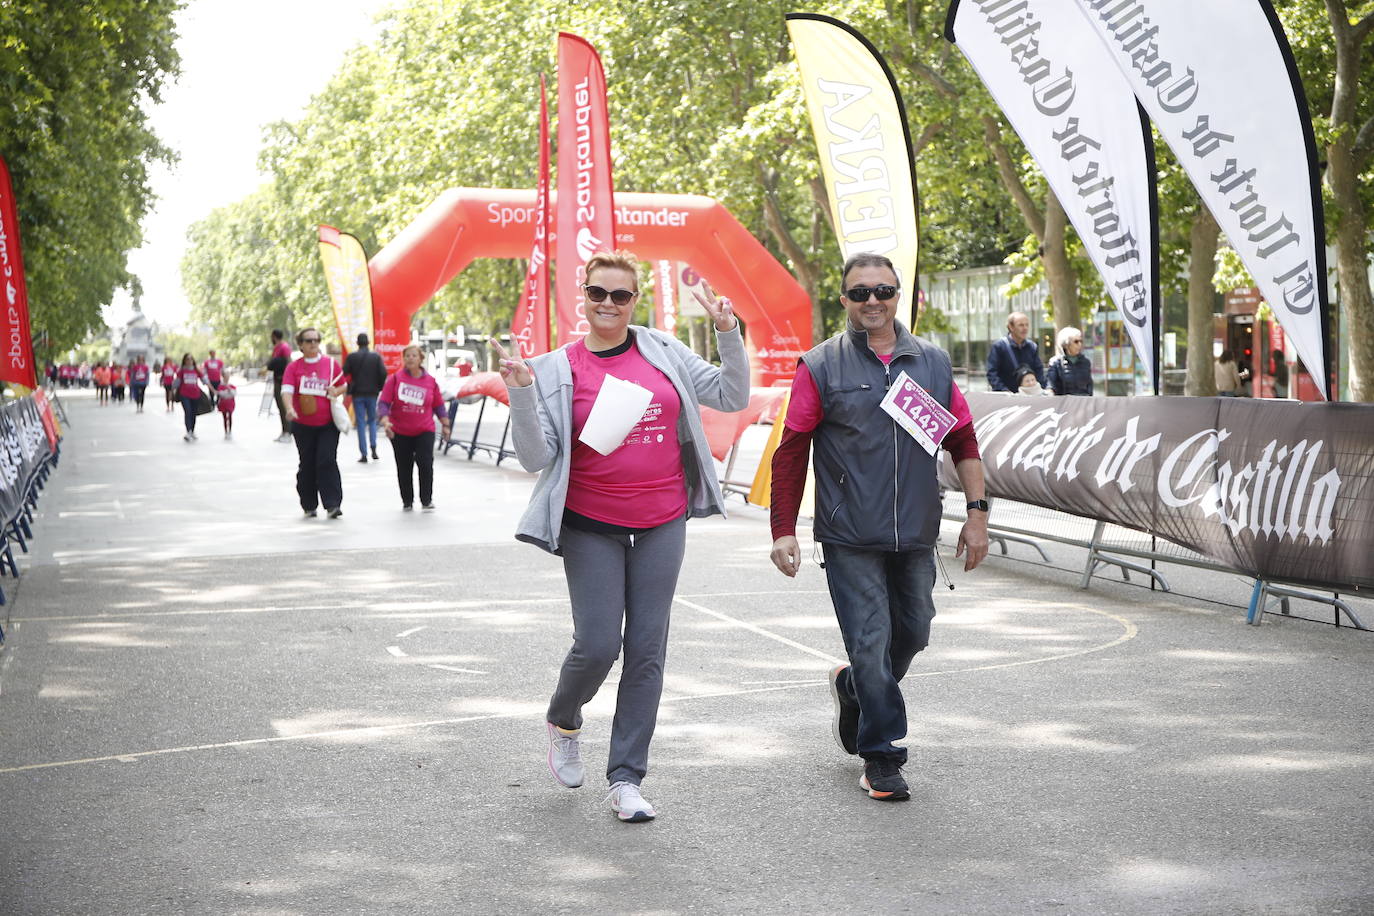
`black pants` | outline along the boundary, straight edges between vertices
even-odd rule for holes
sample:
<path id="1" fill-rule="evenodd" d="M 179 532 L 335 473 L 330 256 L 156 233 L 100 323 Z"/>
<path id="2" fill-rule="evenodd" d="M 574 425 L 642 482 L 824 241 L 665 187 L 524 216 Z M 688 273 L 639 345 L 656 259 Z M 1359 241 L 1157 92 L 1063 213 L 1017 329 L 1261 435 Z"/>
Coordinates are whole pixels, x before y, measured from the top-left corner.
<path id="1" fill-rule="evenodd" d="M 278 411 L 282 428 L 282 434 L 285 435 L 292 431 L 288 421 L 282 392 L 283 376 L 279 374 L 274 374 L 273 381 L 274 396 Z"/>
<path id="2" fill-rule="evenodd" d="M 143 407 L 146 389 L 146 385 L 134 384 L 131 388 L 133 402 L 141 411 Z"/>
<path id="3" fill-rule="evenodd" d="M 399 487 L 403 505 L 411 506 L 414 500 L 413 479 L 413 467 L 418 465 L 419 486 L 421 503 L 426 505 L 432 503 L 433 487 L 433 464 L 435 432 L 430 431 L 414 436 L 395 434 L 391 440 L 396 462 Z"/>
<path id="4" fill-rule="evenodd" d="M 321 503 L 326 510 L 340 507 L 342 500 L 342 485 L 337 460 L 339 432 L 332 422 L 321 426 L 308 426 L 295 421 L 291 426 L 299 458 L 296 482 L 301 507 L 307 511 L 314 511 Z"/>

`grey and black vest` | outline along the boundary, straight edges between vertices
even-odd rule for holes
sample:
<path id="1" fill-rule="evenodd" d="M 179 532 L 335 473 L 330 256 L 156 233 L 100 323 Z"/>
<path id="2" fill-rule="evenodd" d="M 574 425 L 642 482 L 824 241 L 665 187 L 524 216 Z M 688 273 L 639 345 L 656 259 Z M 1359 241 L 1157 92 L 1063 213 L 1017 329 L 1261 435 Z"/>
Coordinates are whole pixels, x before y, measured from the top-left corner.
<path id="1" fill-rule="evenodd" d="M 869 346 L 867 332 L 849 329 L 808 351 L 802 358 L 816 384 L 824 416 L 813 437 L 816 513 L 813 531 L 817 541 L 873 550 L 900 551 L 929 548 L 937 539 L 941 512 L 935 460 L 879 406 L 890 385 L 903 371 L 948 409 L 953 385 L 950 359 L 944 351 L 899 326 L 892 360 L 886 367 Z"/>

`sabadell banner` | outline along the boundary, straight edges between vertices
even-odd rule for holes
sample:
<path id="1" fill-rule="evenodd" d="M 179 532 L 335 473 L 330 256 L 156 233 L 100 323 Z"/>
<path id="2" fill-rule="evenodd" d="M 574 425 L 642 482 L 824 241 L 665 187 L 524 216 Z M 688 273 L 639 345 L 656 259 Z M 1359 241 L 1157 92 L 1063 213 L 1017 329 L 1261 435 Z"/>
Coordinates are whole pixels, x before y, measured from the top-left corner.
<path id="1" fill-rule="evenodd" d="M 974 419 L 990 497 L 1020 501 L 1155 534 L 1246 575 L 1343 591 L 1374 587 L 1374 407 L 1359 404 L 1278 402 L 1235 398 L 1055 398 L 974 392 L 967 397 Z M 957 490 L 957 481 L 947 460 L 941 466 L 943 484 Z"/>

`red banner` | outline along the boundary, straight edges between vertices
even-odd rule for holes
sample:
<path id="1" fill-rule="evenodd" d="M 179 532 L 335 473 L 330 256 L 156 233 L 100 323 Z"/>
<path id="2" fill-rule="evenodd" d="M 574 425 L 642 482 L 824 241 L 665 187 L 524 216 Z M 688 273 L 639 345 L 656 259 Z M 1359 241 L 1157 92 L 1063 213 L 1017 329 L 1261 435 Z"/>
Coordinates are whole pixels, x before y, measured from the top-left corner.
<path id="1" fill-rule="evenodd" d="M 558 42 L 558 80 L 559 84 L 557 234 L 560 246 L 557 268 L 558 345 L 583 337 L 589 330 L 582 290 L 584 262 L 597 252 L 615 248 L 615 226 L 609 128 L 604 72 L 597 52 L 589 43 L 574 34 L 560 32 Z"/>
<path id="2" fill-rule="evenodd" d="M 14 198 L 9 169 L 4 159 L 0 156 L 0 282 L 0 323 L 3 327 L 3 354 L 0 358 L 0 380 L 36 389 L 37 384 L 30 326 L 28 302 L 21 248 L 17 208 Z"/>
<path id="3" fill-rule="evenodd" d="M 534 240 L 529 259 L 523 296 L 512 322 L 512 338 L 518 347 L 520 357 L 526 359 L 547 352 L 549 348 L 549 297 L 550 145 L 546 85 L 542 73 L 540 78 L 539 163 L 534 220 Z"/>

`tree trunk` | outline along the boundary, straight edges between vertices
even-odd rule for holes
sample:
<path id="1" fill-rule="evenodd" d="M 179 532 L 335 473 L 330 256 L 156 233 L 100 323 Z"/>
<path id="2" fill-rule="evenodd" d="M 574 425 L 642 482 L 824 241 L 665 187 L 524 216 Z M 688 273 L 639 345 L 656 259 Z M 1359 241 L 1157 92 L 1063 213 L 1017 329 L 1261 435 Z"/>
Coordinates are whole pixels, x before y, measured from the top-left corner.
<path id="1" fill-rule="evenodd" d="M 1046 189 L 1045 230 L 1042 242 L 1042 260 L 1051 298 L 1056 332 L 1070 326 L 1081 328 L 1077 278 L 1069 259 L 1066 246 L 1067 215 L 1053 192 Z"/>
<path id="2" fill-rule="evenodd" d="M 1357 401 L 1374 401 L 1374 296 L 1369 283 L 1366 216 L 1359 194 L 1359 176 L 1369 157 L 1370 124 L 1358 130 L 1355 121 L 1358 105 L 1361 46 L 1374 27 L 1374 13 L 1368 14 L 1355 26 L 1350 25 L 1345 2 L 1328 0 L 1327 7 L 1336 41 L 1336 60 L 1331 122 L 1336 140 L 1327 148 L 1327 178 L 1339 215 L 1336 234 L 1338 249 L 1337 272 L 1341 304 L 1346 316 L 1348 329 L 1349 381 L 1350 399 Z M 1321 368 L 1307 365 L 1308 372 L 1319 373 Z"/>
<path id="3" fill-rule="evenodd" d="M 1205 204 L 1199 202 L 1191 227 L 1188 293 L 1188 341 L 1186 349 L 1186 372 L 1185 395 L 1203 398 L 1216 395 L 1214 364 L 1212 352 L 1214 288 L 1212 283 L 1220 228 Z"/>

